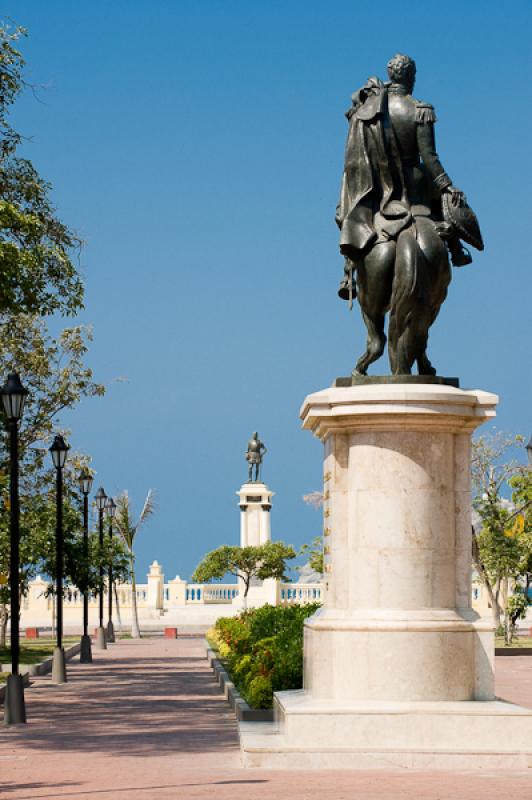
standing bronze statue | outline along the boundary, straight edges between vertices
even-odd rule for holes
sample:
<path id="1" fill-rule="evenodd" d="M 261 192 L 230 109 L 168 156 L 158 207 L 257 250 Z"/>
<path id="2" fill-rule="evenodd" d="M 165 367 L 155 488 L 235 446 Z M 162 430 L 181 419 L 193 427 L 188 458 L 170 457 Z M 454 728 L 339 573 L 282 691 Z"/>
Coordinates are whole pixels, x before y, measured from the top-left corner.
<path id="1" fill-rule="evenodd" d="M 392 375 L 408 375 L 416 363 L 420 375 L 436 375 L 426 353 L 428 333 L 446 296 L 451 277 L 449 254 L 453 265 L 458 267 L 471 263 L 471 254 L 461 245 L 461 239 L 482 251 L 483 243 L 476 217 L 443 168 L 435 148 L 434 125 L 436 118 L 433 106 L 412 98 L 416 71 L 415 61 L 399 53 L 388 62 L 388 82 L 373 77 L 352 96 L 352 105 L 346 114 L 349 124 L 342 184 L 336 219 L 340 232 L 340 250 L 345 258 L 344 276 L 338 295 L 350 301 L 357 295 L 368 334 L 366 350 L 357 362 L 353 375 L 365 375 L 369 365 L 383 354 L 386 342 L 384 330 L 385 316 L 389 311 L 388 348 Z"/>
<path id="2" fill-rule="evenodd" d="M 251 440 L 249 440 L 247 450 L 245 457 L 248 463 L 248 482 L 259 482 L 260 471 L 260 467 L 262 463 L 263 457 L 267 450 L 265 446 L 258 437 L 258 433 L 254 432 Z M 255 478 L 253 481 L 253 469 L 255 469 Z"/>

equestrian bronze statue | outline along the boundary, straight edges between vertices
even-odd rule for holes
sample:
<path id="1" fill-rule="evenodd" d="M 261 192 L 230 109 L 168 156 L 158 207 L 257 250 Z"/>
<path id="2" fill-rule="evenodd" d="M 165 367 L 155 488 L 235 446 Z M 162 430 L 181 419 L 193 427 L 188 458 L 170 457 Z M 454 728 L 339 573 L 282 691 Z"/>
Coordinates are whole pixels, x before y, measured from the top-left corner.
<path id="1" fill-rule="evenodd" d="M 461 240 L 482 251 L 483 243 L 476 217 L 443 168 L 435 147 L 434 125 L 436 118 L 433 106 L 412 97 L 416 71 L 415 61 L 399 53 L 388 62 L 388 82 L 373 77 L 352 96 L 352 105 L 346 114 L 349 126 L 341 191 L 336 217 L 340 232 L 340 250 L 345 258 L 344 275 L 338 294 L 350 302 L 357 296 L 368 333 L 366 349 L 356 364 L 353 375 L 365 375 L 369 366 L 383 354 L 386 342 L 384 317 L 388 313 L 388 349 L 392 375 L 409 375 L 416 364 L 419 375 L 435 375 L 436 371 L 426 356 L 428 333 L 446 296 L 451 277 L 449 257 L 456 268 L 471 263 L 471 253 L 462 246 Z"/>

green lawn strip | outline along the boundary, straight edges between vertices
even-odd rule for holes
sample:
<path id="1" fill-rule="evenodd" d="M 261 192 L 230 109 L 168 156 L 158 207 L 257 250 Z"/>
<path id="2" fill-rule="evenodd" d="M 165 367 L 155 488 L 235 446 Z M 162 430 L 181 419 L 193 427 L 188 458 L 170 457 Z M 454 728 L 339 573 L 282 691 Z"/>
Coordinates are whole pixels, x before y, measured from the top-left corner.
<path id="1" fill-rule="evenodd" d="M 519 636 L 514 638 L 511 645 L 506 645 L 503 637 L 495 637 L 495 647 L 498 648 L 514 649 L 525 648 L 532 648 L 532 637 Z"/>
<path id="2" fill-rule="evenodd" d="M 21 642 L 20 655 L 20 664 L 31 665 L 38 664 L 50 657 L 53 653 L 55 646 L 55 640 L 50 638 L 43 638 L 28 642 Z M 9 664 L 11 661 L 11 655 L 10 648 L 0 649 L 0 664 Z M 67 648 L 79 641 L 79 637 L 63 637 L 64 646 Z"/>

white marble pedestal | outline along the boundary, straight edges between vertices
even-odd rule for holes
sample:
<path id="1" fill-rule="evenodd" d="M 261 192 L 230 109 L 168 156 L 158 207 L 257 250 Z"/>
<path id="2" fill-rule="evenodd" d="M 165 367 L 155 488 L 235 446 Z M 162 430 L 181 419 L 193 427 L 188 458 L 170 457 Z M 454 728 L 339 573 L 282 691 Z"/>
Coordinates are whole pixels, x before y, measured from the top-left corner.
<path id="1" fill-rule="evenodd" d="M 495 700 L 493 689 L 494 651 L 492 621 L 481 620 L 471 607 L 471 536 L 470 437 L 476 427 L 495 415 L 496 396 L 482 391 L 466 391 L 440 385 L 398 384 L 326 389 L 307 397 L 302 409 L 303 424 L 324 442 L 324 524 L 327 589 L 324 606 L 306 623 L 304 646 L 304 690 L 275 694 L 275 728 L 241 727 L 243 762 L 249 766 L 366 768 L 386 766 L 449 768 L 501 767 L 522 768 L 532 765 L 532 711 Z"/>
<path id="2" fill-rule="evenodd" d="M 245 482 L 238 491 L 240 514 L 240 547 L 263 545 L 271 541 L 271 517 L 272 499 L 275 493 L 263 482 Z M 275 605 L 277 596 L 277 582 L 272 579 L 264 580 L 252 579 L 247 598 L 243 600 L 244 586 L 243 580 L 239 579 L 239 595 L 233 599 L 233 606 L 238 609 L 243 609 L 256 607 L 269 603 Z"/>

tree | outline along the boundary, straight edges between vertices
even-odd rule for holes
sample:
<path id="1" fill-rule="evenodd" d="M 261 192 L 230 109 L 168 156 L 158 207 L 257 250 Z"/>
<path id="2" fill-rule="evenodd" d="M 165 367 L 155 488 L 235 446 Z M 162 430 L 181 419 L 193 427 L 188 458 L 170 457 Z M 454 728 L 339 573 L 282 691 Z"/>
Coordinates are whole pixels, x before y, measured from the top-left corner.
<path id="1" fill-rule="evenodd" d="M 20 371 L 29 393 L 20 429 L 21 589 L 26 592 L 28 582 L 38 572 L 46 572 L 55 551 L 55 493 L 54 472 L 50 462 L 48 446 L 58 422 L 58 414 L 75 406 L 82 398 L 104 395 L 104 387 L 93 380 L 92 370 L 84 365 L 84 360 L 92 335 L 90 330 L 81 326 L 65 329 L 56 340 L 49 335 L 45 322 L 33 314 L 0 315 L 0 374 L 6 375 L 14 369 Z M 81 526 L 79 511 L 81 501 L 77 486 L 77 475 L 82 465 L 88 465 L 88 457 L 71 453 L 65 469 L 65 527 L 66 563 L 77 564 L 76 558 L 68 559 L 68 549 L 71 539 Z M 7 441 L 0 436 L 0 574 L 7 574 L 9 563 L 9 521 L 8 458 Z M 4 636 L 9 614 L 9 587 L 0 585 L 0 639 Z M 3 409 L 0 409 L 0 428 L 5 431 Z"/>
<path id="2" fill-rule="evenodd" d="M 312 540 L 310 544 L 304 544 L 301 548 L 299 554 L 308 557 L 308 563 L 313 570 L 323 575 L 324 573 L 324 539 L 323 535 L 318 535 Z M 316 509 L 321 509 L 323 506 L 323 493 L 318 491 L 314 491 L 303 496 L 303 501 L 307 504 Z"/>
<path id="3" fill-rule="evenodd" d="M 224 545 L 212 551 L 205 556 L 195 570 L 192 577 L 194 581 L 204 583 L 214 580 L 221 580 L 227 573 L 236 577 L 244 583 L 244 603 L 246 603 L 248 592 L 253 578 L 261 579 L 274 578 L 285 581 L 286 561 L 295 557 L 296 553 L 293 547 L 282 542 L 268 542 L 263 545 L 243 547 Z"/>
<path id="4" fill-rule="evenodd" d="M 318 535 L 312 540 L 310 544 L 303 544 L 299 552 L 300 555 L 309 557 L 307 562 L 314 571 L 323 575 L 324 571 L 324 544 L 322 535 Z"/>
<path id="5" fill-rule="evenodd" d="M 24 314 L 0 314 L 0 372 L 5 375 L 11 371 L 19 371 L 29 392 L 20 428 L 20 443 L 21 459 L 25 462 L 21 477 L 23 481 L 32 462 L 39 468 L 48 456 L 46 448 L 38 445 L 46 445 L 50 440 L 60 413 L 75 406 L 82 398 L 100 396 L 105 393 L 105 386 L 94 381 L 92 369 L 85 365 L 84 360 L 93 337 L 91 329 L 86 326 L 77 326 L 64 329 L 56 339 L 50 335 L 45 322 L 36 315 Z M 4 464 L 7 458 L 7 451 L 4 451 Z"/>
<path id="6" fill-rule="evenodd" d="M 133 548 L 135 539 L 139 530 L 155 511 L 154 492 L 150 489 L 147 494 L 142 510 L 136 522 L 134 522 L 130 499 L 126 490 L 116 499 L 117 506 L 114 524 L 127 549 L 131 582 L 132 600 L 132 638 L 140 638 L 140 628 L 139 624 L 136 591 L 135 558 Z"/>
<path id="7" fill-rule="evenodd" d="M 129 560 L 122 542 L 118 537 L 104 537 L 103 546 L 100 546 L 98 530 L 90 531 L 88 554 L 85 558 L 82 525 L 82 503 L 77 480 L 81 467 L 86 465 L 86 458 L 70 453 L 64 469 L 63 500 L 64 572 L 65 584 L 74 586 L 82 592 L 86 591 L 98 595 L 100 587 L 100 566 L 106 571 L 112 565 L 114 579 L 119 582 L 129 578 Z M 46 594 L 51 595 L 55 593 L 56 567 L 56 514 L 55 471 L 50 469 L 39 476 L 39 491 L 24 497 L 24 507 L 21 516 L 21 534 L 20 549 L 21 557 L 20 584 L 21 596 L 27 592 L 31 581 L 37 573 L 47 576 L 50 580 Z M 7 513 L 0 513 L 0 575 L 7 575 L 9 568 L 9 530 L 6 521 Z M 5 647 L 7 624 L 9 620 L 9 586 L 0 582 L 0 648 Z M 0 481 L 0 504 L 5 505 L 7 494 L 5 479 Z"/>
<path id="8" fill-rule="evenodd" d="M 59 218 L 50 199 L 51 186 L 37 172 L 29 159 L 20 157 L 17 151 L 23 137 L 11 126 L 10 115 L 14 103 L 27 86 L 23 76 L 25 62 L 19 47 L 20 40 L 26 36 L 25 28 L 0 24 L 0 369 L 4 378 L 10 370 L 19 372 L 30 393 L 21 429 L 21 582 L 23 590 L 34 569 L 46 559 L 46 548 L 50 549 L 54 512 L 48 489 L 49 475 L 44 463 L 48 443 L 60 412 L 75 405 L 81 397 L 103 394 L 104 388 L 92 381 L 92 372 L 82 364 L 91 332 L 79 326 L 67 329 L 55 340 L 49 336 L 43 317 L 56 313 L 74 315 L 83 305 L 83 284 L 73 259 L 79 255 L 81 240 Z M 6 577 L 9 554 L 6 536 L 8 522 L 7 493 L 7 452 L 5 446 L 0 453 L 0 574 Z M 0 586 L 0 639 L 4 636 L 9 613 L 7 588 L 3 580 Z M 1 411 L 0 424 L 5 422 Z"/>
<path id="9" fill-rule="evenodd" d="M 512 502 L 517 510 L 516 517 L 515 532 L 520 544 L 521 552 L 520 575 L 525 579 L 524 596 L 528 600 L 530 596 L 530 589 L 532 582 L 532 470 L 530 466 L 508 480 L 512 491 Z"/>
<path id="10" fill-rule="evenodd" d="M 23 137 L 11 126 L 9 116 L 12 106 L 26 86 L 23 76 L 25 61 L 18 47 L 19 41 L 28 34 L 24 28 L 0 24 L 0 304 L 0 313 L 33 313 L 48 315 L 57 312 L 72 315 L 82 307 L 84 289 L 72 257 L 80 247 L 81 241 L 58 217 L 49 197 L 51 186 L 43 180 L 28 159 L 17 157 L 17 151 Z"/>
<path id="11" fill-rule="evenodd" d="M 515 460 L 503 461 L 509 449 L 522 444 L 522 437 L 499 433 L 488 436 L 482 436 L 474 440 L 472 453 L 473 505 L 479 517 L 479 525 L 473 528 L 473 562 L 480 578 L 487 591 L 495 625 L 499 627 L 503 616 L 506 641 L 511 641 L 515 602 L 508 603 L 513 590 L 519 590 L 518 579 L 522 574 L 526 553 L 525 540 L 519 533 L 519 510 L 515 511 L 514 505 L 504 498 L 503 491 L 520 475 L 526 474 L 527 470 Z"/>

